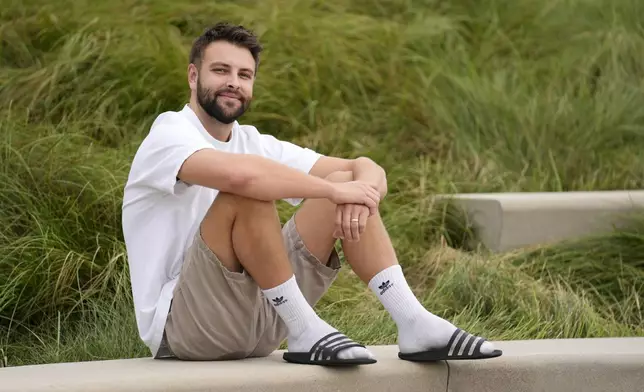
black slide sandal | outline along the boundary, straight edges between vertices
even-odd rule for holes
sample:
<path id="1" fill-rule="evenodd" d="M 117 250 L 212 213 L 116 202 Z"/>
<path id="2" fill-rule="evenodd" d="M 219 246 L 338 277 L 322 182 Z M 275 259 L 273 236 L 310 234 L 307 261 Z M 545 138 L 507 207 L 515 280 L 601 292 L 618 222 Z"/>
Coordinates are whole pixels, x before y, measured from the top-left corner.
<path id="1" fill-rule="evenodd" d="M 294 353 L 290 352 L 286 352 L 282 355 L 284 360 L 291 363 L 328 366 L 340 366 L 355 365 L 372 364 L 378 362 L 374 359 L 365 358 L 349 359 L 340 359 L 336 356 L 340 351 L 352 347 L 360 347 L 365 348 L 365 346 L 354 342 L 340 332 L 334 332 L 323 337 L 313 346 L 309 352 Z"/>
<path id="2" fill-rule="evenodd" d="M 502 351 L 498 349 L 489 354 L 484 354 L 480 352 L 480 348 L 486 339 L 470 334 L 458 328 L 454 333 L 445 347 L 437 349 L 414 353 L 398 353 L 399 359 L 418 362 L 426 362 L 446 360 L 464 360 L 485 359 L 498 357 L 502 355 Z"/>

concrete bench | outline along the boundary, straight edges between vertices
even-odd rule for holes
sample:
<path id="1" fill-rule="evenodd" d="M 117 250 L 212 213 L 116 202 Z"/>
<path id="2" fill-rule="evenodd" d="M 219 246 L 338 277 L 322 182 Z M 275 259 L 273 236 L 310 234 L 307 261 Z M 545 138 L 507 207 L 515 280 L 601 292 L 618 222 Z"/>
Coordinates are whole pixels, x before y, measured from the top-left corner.
<path id="1" fill-rule="evenodd" d="M 622 226 L 634 213 L 638 213 L 644 206 L 644 191 L 594 191 L 588 192 L 487 193 L 483 194 L 470 194 L 438 195 L 437 200 L 450 200 L 463 209 L 467 215 L 478 235 L 477 241 L 493 252 L 500 252 L 527 246 L 546 244 L 607 232 Z"/>
<path id="2" fill-rule="evenodd" d="M 298 365 L 283 362 L 280 350 L 266 358 L 224 362 L 184 362 L 176 360 L 132 359 L 12 367 L 0 369 L 0 392 L 29 392 L 52 391 L 79 392 L 159 392 L 201 392 L 212 391 L 233 392 L 260 391 L 265 392 L 304 391 L 327 392 L 335 391 L 476 392 L 529 392 L 533 391 L 566 392 L 576 391 L 595 392 L 617 391 L 626 392 L 640 392 L 644 383 L 644 338 L 611 338 L 607 339 L 540 340 L 495 342 L 504 352 L 504 356 L 490 360 L 472 361 L 455 361 L 419 364 L 398 360 L 396 346 L 383 346 L 369 347 L 378 356 L 378 363 L 354 368 L 324 368 L 316 366 Z"/>

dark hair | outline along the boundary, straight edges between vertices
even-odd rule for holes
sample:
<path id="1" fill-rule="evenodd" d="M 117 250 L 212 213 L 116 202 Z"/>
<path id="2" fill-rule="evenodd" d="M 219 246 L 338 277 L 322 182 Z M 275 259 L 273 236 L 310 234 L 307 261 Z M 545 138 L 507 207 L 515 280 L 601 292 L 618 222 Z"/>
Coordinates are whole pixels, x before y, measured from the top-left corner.
<path id="1" fill-rule="evenodd" d="M 254 33 L 240 25 L 235 25 L 225 22 L 220 22 L 204 31 L 194 42 L 191 50 L 189 59 L 190 63 L 200 66 L 205 48 L 210 44 L 219 40 L 223 40 L 235 45 L 247 48 L 251 53 L 255 61 L 257 70 L 259 63 L 259 56 L 262 50 L 262 47 Z"/>

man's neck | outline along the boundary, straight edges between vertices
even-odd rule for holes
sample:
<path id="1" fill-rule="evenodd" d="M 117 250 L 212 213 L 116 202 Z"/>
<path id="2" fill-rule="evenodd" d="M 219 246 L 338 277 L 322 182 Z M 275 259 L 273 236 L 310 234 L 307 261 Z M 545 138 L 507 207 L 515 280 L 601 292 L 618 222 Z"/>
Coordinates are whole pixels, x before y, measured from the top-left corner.
<path id="1" fill-rule="evenodd" d="M 227 142 L 230 138 L 232 132 L 233 124 L 224 124 L 214 119 L 210 116 L 195 102 L 191 101 L 189 105 L 200 121 L 208 133 L 214 138 L 218 140 L 223 142 Z"/>

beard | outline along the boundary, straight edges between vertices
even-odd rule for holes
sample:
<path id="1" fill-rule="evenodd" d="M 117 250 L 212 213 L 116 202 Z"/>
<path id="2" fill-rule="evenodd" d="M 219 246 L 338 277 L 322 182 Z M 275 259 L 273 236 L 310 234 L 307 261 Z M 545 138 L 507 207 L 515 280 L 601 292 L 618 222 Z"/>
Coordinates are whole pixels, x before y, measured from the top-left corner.
<path id="1" fill-rule="evenodd" d="M 233 122 L 243 115 L 250 105 L 250 101 L 240 95 L 237 97 L 240 102 L 239 108 L 233 111 L 224 105 L 220 105 L 217 100 L 222 93 L 231 91 L 224 89 L 214 92 L 212 90 L 204 88 L 198 80 L 197 85 L 197 99 L 199 104 L 207 114 L 223 124 L 229 124 Z"/>

